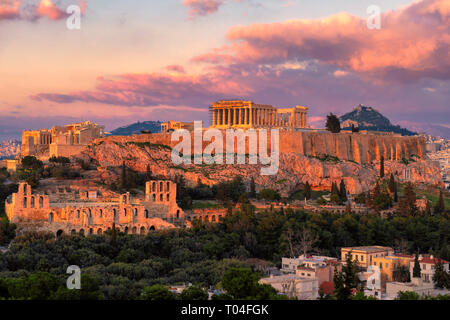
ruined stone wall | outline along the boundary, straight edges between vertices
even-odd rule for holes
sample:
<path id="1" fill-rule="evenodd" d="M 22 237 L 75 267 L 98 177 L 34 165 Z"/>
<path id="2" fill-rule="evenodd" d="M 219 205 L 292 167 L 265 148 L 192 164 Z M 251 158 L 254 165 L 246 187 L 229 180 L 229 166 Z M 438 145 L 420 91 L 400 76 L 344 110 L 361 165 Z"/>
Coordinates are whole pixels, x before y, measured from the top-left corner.
<path id="1" fill-rule="evenodd" d="M 113 223 L 122 231 L 126 233 L 146 233 L 151 230 L 174 227 L 173 223 L 182 221 L 185 213 L 176 205 L 176 184 L 169 182 L 170 189 L 161 190 L 164 194 L 158 190 L 148 194 L 145 199 L 130 199 L 129 193 L 120 195 L 118 199 L 106 202 L 99 199 L 92 201 L 84 201 L 76 200 L 60 202 L 50 202 L 49 195 L 33 193 L 30 186 L 25 183 L 20 183 L 18 192 L 13 194 L 5 203 L 6 212 L 10 221 L 21 226 L 33 226 L 39 229 L 54 232 L 96 234 L 100 234 L 107 229 L 111 229 Z M 168 181 L 157 181 L 157 186 L 161 183 L 167 187 Z"/>
<path id="2" fill-rule="evenodd" d="M 297 153 L 301 155 L 312 156 L 319 156 L 329 155 L 334 156 L 342 160 L 354 161 L 362 164 L 369 163 L 373 161 L 379 161 L 382 155 L 385 160 L 400 160 L 403 158 L 407 159 L 412 156 L 416 156 L 420 159 L 424 158 L 425 150 L 425 141 L 424 137 L 414 136 L 382 135 L 370 133 L 366 134 L 356 133 L 333 133 L 321 131 L 283 131 L 279 131 L 279 151 L 283 153 Z M 177 141 L 171 141 L 171 133 L 156 133 L 158 134 L 123 136 L 114 136 L 96 140 L 95 143 L 101 143 L 101 141 L 106 141 L 118 143 L 128 143 L 132 142 L 158 144 L 173 147 L 178 144 L 181 139 Z M 191 133 L 191 152 L 194 153 L 194 140 L 193 133 Z M 226 147 L 226 134 L 222 129 L 223 137 L 223 146 Z M 204 140 L 202 150 L 211 143 Z M 270 150 L 270 132 L 267 137 L 269 152 Z M 245 153 L 249 153 L 248 142 L 245 145 Z M 236 150 L 239 143 L 235 140 L 234 145 Z"/>

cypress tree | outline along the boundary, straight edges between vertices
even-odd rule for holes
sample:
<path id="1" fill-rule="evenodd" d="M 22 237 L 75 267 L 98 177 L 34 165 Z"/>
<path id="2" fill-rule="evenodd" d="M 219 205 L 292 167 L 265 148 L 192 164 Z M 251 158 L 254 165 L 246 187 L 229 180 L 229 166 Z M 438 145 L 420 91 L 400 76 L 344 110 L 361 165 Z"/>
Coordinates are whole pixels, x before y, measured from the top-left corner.
<path id="1" fill-rule="evenodd" d="M 339 194 L 341 201 L 347 201 L 347 193 L 345 184 L 343 180 L 341 179 L 340 185 Z"/>
<path id="2" fill-rule="evenodd" d="M 391 173 L 389 180 L 388 186 L 389 190 L 393 193 L 395 192 L 396 186 L 395 179 L 393 173 Z"/>
<path id="3" fill-rule="evenodd" d="M 250 195 L 249 193 L 250 198 L 255 198 L 256 196 L 256 188 L 254 179 L 252 176 L 250 183 Z"/>
<path id="4" fill-rule="evenodd" d="M 385 174 L 384 165 L 384 156 L 381 156 L 380 167 L 380 177 L 383 178 Z"/>
<path id="5" fill-rule="evenodd" d="M 308 181 L 307 181 L 305 185 L 305 197 L 307 200 L 311 199 L 311 187 Z"/>
<path id="6" fill-rule="evenodd" d="M 128 186 L 127 175 L 125 162 L 124 160 L 122 164 L 121 179 L 121 189 L 126 189 Z"/>
<path id="7" fill-rule="evenodd" d="M 440 213 L 444 213 L 445 211 L 445 203 L 444 203 L 442 190 L 440 190 L 439 199 L 434 209 L 434 213 L 436 214 Z"/>
<path id="8" fill-rule="evenodd" d="M 435 271 L 433 277 L 433 281 L 434 283 L 436 288 L 442 289 L 446 288 L 450 288 L 450 274 L 445 271 L 443 267 L 442 260 L 438 258 L 436 259 L 438 260 L 435 266 Z"/>
<path id="9" fill-rule="evenodd" d="M 145 175 L 147 182 L 149 179 L 150 181 L 152 177 L 152 173 L 150 167 L 150 166 L 151 165 L 147 164 L 146 171 L 146 177 Z"/>
<path id="10" fill-rule="evenodd" d="M 421 270 L 418 258 L 418 253 L 416 253 L 414 262 L 413 273 L 413 277 L 418 278 L 422 277 L 421 276 Z"/>

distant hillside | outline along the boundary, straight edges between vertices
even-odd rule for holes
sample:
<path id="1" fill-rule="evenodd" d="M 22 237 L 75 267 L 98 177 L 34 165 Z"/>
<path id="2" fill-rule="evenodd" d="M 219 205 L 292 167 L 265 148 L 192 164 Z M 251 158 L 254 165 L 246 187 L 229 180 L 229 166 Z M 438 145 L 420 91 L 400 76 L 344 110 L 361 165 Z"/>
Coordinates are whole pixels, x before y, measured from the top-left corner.
<path id="1" fill-rule="evenodd" d="M 142 130 L 143 131 L 149 131 L 152 133 L 159 133 L 161 130 L 161 121 L 146 121 L 142 122 L 138 122 L 112 130 L 110 135 L 122 135 L 126 136 L 134 134 L 140 134 Z"/>
<path id="2" fill-rule="evenodd" d="M 17 140 L 13 139 L 13 140 L 0 141 L 0 160 L 4 159 L 8 159 L 15 158 L 20 152 L 21 142 Z"/>
<path id="3" fill-rule="evenodd" d="M 398 133 L 404 135 L 415 135 L 416 133 L 404 128 L 401 128 L 400 126 L 392 124 L 389 119 L 384 116 L 378 111 L 371 107 L 365 106 L 360 104 L 350 112 L 340 117 L 341 125 L 344 128 L 351 128 L 351 124 L 355 124 L 361 130 L 392 132 Z"/>
<path id="4" fill-rule="evenodd" d="M 404 121 L 399 121 L 398 124 L 411 130 L 418 132 L 425 132 L 425 133 L 436 137 L 440 137 L 448 139 L 450 139 L 450 127 L 447 127 L 443 125 L 436 124 L 422 123 L 414 122 L 403 120 Z"/>

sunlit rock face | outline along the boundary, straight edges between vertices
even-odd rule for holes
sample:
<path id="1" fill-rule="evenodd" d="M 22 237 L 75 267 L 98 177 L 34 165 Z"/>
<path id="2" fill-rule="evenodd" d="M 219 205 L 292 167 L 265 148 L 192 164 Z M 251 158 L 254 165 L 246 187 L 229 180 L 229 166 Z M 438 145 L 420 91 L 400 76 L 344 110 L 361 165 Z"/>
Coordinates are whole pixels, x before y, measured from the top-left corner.
<path id="1" fill-rule="evenodd" d="M 379 174 L 379 164 L 382 156 L 385 160 L 385 175 L 394 174 L 398 180 L 404 180 L 404 169 L 411 170 L 407 180 L 432 184 L 440 184 L 439 168 L 435 163 L 421 159 L 425 148 L 423 139 L 419 137 L 404 137 L 392 135 L 355 134 L 346 133 L 336 134 L 322 132 L 280 132 L 280 151 L 279 170 L 275 175 L 261 176 L 261 164 L 253 165 L 248 164 L 240 165 L 175 165 L 171 158 L 171 148 L 179 142 L 171 141 L 170 134 L 159 134 L 109 137 L 97 140 L 78 157 L 91 161 L 99 166 L 99 174 L 103 180 L 107 182 L 118 178 L 118 174 L 105 169 L 109 167 L 120 167 L 123 162 L 136 171 L 145 172 L 148 164 L 153 174 L 171 178 L 182 174 L 188 184 L 195 186 L 199 180 L 208 185 L 228 180 L 240 174 L 248 184 L 252 177 L 258 189 L 265 188 L 272 188 L 280 191 L 285 195 L 295 190 L 308 181 L 314 190 L 330 190 L 332 183 L 344 180 L 348 191 L 353 194 L 366 191 L 373 186 Z M 415 159 L 406 164 L 401 159 Z"/>

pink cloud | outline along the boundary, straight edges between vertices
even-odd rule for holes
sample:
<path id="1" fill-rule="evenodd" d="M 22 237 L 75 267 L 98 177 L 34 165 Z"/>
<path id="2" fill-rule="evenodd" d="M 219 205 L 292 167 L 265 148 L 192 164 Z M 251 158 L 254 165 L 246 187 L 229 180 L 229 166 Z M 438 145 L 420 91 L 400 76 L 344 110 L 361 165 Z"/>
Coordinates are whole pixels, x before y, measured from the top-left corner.
<path id="1" fill-rule="evenodd" d="M 183 66 L 179 65 L 167 65 L 165 69 L 169 71 L 171 71 L 179 73 L 185 73 L 185 70 Z"/>
<path id="2" fill-rule="evenodd" d="M 15 19 L 29 21 L 35 21 L 44 18 L 56 21 L 69 17 L 64 8 L 59 7 L 51 0 L 41 0 L 38 2 L 32 2 L 28 0 L 1 0 L 0 7 L 0 20 Z M 84 14 L 86 10 L 87 4 L 85 0 L 78 0 L 78 4 L 80 7 L 81 13 Z"/>
<path id="3" fill-rule="evenodd" d="M 47 17 L 52 20 L 58 20 L 68 16 L 67 15 L 66 12 L 57 7 L 51 0 L 42 0 L 36 10 L 36 13 L 38 17 Z"/>
<path id="4" fill-rule="evenodd" d="M 204 16 L 217 12 L 220 6 L 224 4 L 224 0 L 184 0 L 183 5 L 189 8 L 189 17 L 192 18 L 199 16 Z"/>
<path id="5" fill-rule="evenodd" d="M 0 3 L 0 21 L 3 20 L 15 19 L 19 18 L 19 13 L 20 1 L 7 1 Z"/>
<path id="6" fill-rule="evenodd" d="M 384 80 L 388 77 L 402 81 L 410 81 L 428 77 L 440 79 L 450 79 L 450 5 L 448 0 L 421 0 L 395 11 L 390 11 L 381 15 L 381 30 L 371 30 L 367 28 L 365 19 L 342 12 L 320 20 L 293 20 L 280 23 L 260 24 L 232 27 L 227 34 L 227 39 L 232 43 L 228 46 L 193 58 L 192 61 L 216 63 L 232 58 L 235 63 L 276 64 L 292 59 L 313 60 L 340 68 L 344 71 L 356 72 L 375 79 Z"/>

